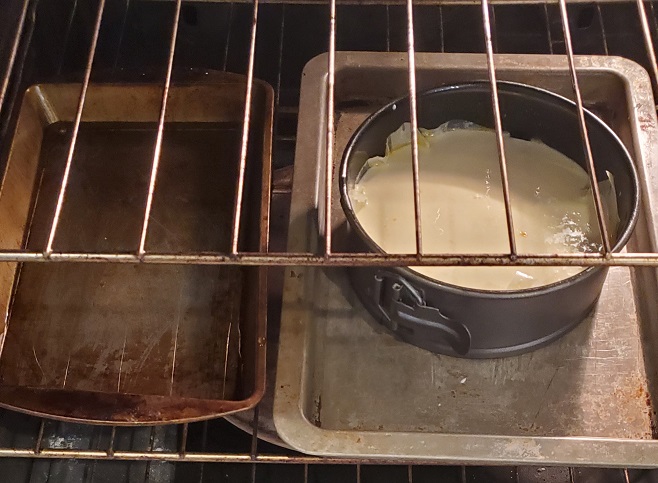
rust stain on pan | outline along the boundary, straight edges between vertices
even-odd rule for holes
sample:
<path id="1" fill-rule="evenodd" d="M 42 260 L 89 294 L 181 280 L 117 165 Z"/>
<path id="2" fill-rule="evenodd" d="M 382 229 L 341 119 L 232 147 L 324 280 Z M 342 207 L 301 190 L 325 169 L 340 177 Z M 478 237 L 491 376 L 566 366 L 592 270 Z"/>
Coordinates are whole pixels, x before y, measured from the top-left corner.
<path id="1" fill-rule="evenodd" d="M 111 394 L 99 392 L 0 386 L 0 398 L 4 401 L 21 401 L 19 406 L 8 405 L 3 402 L 3 406 L 35 415 L 53 417 L 65 420 L 89 423 L 105 423 L 109 421 L 117 425 L 153 424 L 187 422 L 222 416 L 229 413 L 250 408 L 258 402 L 256 398 L 240 401 L 207 400 L 181 397 L 173 398 L 165 396 L 147 396 L 136 394 Z"/>

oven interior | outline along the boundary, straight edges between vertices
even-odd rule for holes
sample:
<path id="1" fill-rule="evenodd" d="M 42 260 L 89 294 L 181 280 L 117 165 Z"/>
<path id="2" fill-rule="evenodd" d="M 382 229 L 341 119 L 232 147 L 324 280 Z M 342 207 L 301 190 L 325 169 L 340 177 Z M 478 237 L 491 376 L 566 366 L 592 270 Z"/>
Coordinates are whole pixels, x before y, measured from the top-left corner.
<path id="1" fill-rule="evenodd" d="M 4 410 L 0 411 L 0 467 L 6 481 L 70 481 L 183 482 L 202 481 L 317 482 L 342 480 L 355 482 L 506 481 L 531 482 L 658 482 L 658 473 L 649 470 L 560 467 L 433 466 L 415 462 L 344 461 L 306 456 L 274 446 L 242 431 L 222 419 L 186 424 L 132 428 L 61 422 Z M 285 251 L 302 69 L 310 59 L 330 49 L 330 4 L 319 2 L 289 2 L 277 0 L 264 3 L 182 2 L 171 75 L 173 85 L 192 74 L 212 70 L 248 74 L 253 59 L 253 75 L 274 87 L 273 164 L 270 233 L 270 251 Z M 40 83 L 83 82 L 98 9 L 99 0 L 5 0 L 0 17 L 0 150 L 0 168 L 4 168 L 25 88 Z M 175 1 L 139 0 L 106 0 L 89 82 L 162 83 L 167 76 L 172 25 L 177 6 Z M 569 22 L 575 54 L 619 56 L 634 60 L 653 75 L 657 68 L 645 45 L 642 20 L 635 2 L 604 2 L 568 2 Z M 566 54 L 559 5 L 551 2 L 501 2 L 491 5 L 492 47 L 498 53 Z M 340 2 L 336 7 L 335 50 L 341 51 L 407 52 L 407 11 L 404 3 L 374 1 L 370 2 Z M 415 50 L 419 52 L 484 53 L 485 47 L 481 4 L 426 1 L 413 5 Z M 275 364 L 283 278 L 283 268 L 269 268 L 268 317 L 268 364 Z M 643 2 L 646 23 L 654 43 L 658 37 L 658 4 Z M 257 5 L 257 25 L 254 50 L 251 43 L 252 23 Z M 257 425 L 260 412 L 256 408 L 253 425 Z"/>

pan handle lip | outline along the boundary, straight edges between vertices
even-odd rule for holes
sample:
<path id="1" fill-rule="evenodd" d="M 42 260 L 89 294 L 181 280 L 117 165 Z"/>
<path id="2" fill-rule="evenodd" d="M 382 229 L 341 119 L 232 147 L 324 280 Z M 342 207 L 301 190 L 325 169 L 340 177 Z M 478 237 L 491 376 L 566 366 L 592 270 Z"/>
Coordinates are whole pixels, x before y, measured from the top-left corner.
<path id="1" fill-rule="evenodd" d="M 378 311 L 385 321 L 385 325 L 394 332 L 409 338 L 411 337 L 439 345 L 449 345 L 459 356 L 467 356 L 471 346 L 471 336 L 467 327 L 460 322 L 447 316 L 437 307 L 427 305 L 423 292 L 415 287 L 403 277 L 380 271 L 374 275 L 371 295 Z"/>

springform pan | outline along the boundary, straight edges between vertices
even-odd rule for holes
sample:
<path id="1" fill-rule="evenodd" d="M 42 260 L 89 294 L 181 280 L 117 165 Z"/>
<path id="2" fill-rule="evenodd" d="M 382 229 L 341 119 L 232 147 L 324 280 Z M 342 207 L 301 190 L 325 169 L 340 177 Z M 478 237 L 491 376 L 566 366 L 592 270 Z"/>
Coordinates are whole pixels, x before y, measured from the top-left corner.
<path id="1" fill-rule="evenodd" d="M 584 320 L 595 306 L 607 274 L 607 266 L 597 266 L 588 268 L 569 278 L 541 287 L 519 290 L 491 291 L 460 287 L 432 279 L 405 267 L 348 267 L 352 286 L 361 302 L 382 326 L 401 340 L 436 353 L 469 358 L 490 358 L 515 355 L 539 348 L 562 336 Z M 577 107 L 572 101 L 548 91 L 518 83 L 498 82 L 498 91 L 504 130 L 514 138 L 537 139 L 567 156 L 586 169 L 586 158 L 579 129 Z M 383 156 L 388 136 L 409 120 L 409 97 L 404 97 L 390 103 L 369 117 L 355 132 L 344 151 L 339 172 L 340 200 L 348 222 L 348 239 L 351 247 L 359 251 L 383 252 L 361 226 L 355 215 L 349 193 L 368 157 Z M 621 141 L 605 123 L 586 109 L 585 116 L 598 180 L 607 179 L 607 171 L 613 174 L 619 221 L 617 233 L 610 233 L 613 251 L 620 251 L 629 239 L 638 216 L 640 191 L 634 163 Z M 436 88 L 417 94 L 418 126 L 430 129 L 452 120 L 465 120 L 493 129 L 490 84 L 485 81 Z"/>

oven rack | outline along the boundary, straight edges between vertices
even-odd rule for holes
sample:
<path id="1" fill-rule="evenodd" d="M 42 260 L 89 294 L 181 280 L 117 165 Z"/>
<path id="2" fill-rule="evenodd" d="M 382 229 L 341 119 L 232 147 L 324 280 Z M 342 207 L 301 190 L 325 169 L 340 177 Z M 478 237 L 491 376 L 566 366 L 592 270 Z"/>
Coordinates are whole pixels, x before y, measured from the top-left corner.
<path id="1" fill-rule="evenodd" d="M 331 228 L 334 132 L 335 55 L 337 46 L 337 26 L 341 19 L 337 14 L 337 0 L 329 0 L 327 21 L 328 25 L 327 106 L 327 129 L 325 136 L 324 192 L 319 195 L 319 204 L 324 207 L 320 230 L 324 235 L 324 253 L 297 253 L 265 251 L 241 251 L 238 242 L 241 236 L 241 220 L 250 129 L 252 93 L 259 27 L 259 0 L 252 3 L 246 66 L 246 89 L 237 185 L 234 200 L 230 250 L 226 253 L 212 252 L 167 253 L 147 251 L 146 246 L 154 196 L 157 186 L 164 128 L 177 44 L 183 0 L 175 0 L 166 38 L 168 48 L 157 127 L 140 237 L 135 242 L 135 250 L 129 253 L 76 251 L 58 251 L 54 249 L 62 208 L 65 200 L 88 89 L 92 76 L 105 7 L 112 0 L 98 0 L 92 20 L 91 38 L 85 55 L 84 68 L 65 166 L 46 244 L 42 250 L 0 249 L 0 262 L 100 262 L 169 264 L 299 266 L 307 265 L 338 266 L 478 265 L 485 266 L 567 265 L 584 266 L 658 266 L 658 253 L 634 252 L 612 253 L 601 198 L 594 174 L 594 162 L 588 136 L 581 93 L 574 61 L 575 54 L 572 37 L 572 22 L 566 0 L 543 4 L 545 9 L 557 7 L 566 59 L 569 66 L 575 101 L 578 109 L 579 123 L 603 246 L 601 253 L 556 254 L 551 255 L 519 254 L 516 248 L 497 84 L 495 61 L 495 21 L 489 0 L 481 0 L 481 25 L 487 62 L 502 184 L 509 246 L 509 253 L 457 254 L 431 254 L 423 253 L 418 169 L 415 52 L 414 0 L 404 2 L 406 14 L 405 30 L 412 134 L 412 155 L 416 252 L 408 254 L 380 253 L 347 253 L 334 251 Z M 26 25 L 31 0 L 24 0 L 18 16 L 0 89 L 0 110 L 2 110 L 17 63 L 19 49 Z M 658 66 L 650 24 L 649 8 L 653 13 L 653 3 L 648 6 L 641 0 L 635 3 L 654 85 L 658 87 Z M 547 20 L 546 27 L 553 53 L 553 33 Z M 391 31 L 387 28 L 387 41 L 390 46 Z M 600 19 L 600 4 L 596 4 L 596 12 Z M 277 88 L 277 108 L 279 99 Z"/>
<path id="2" fill-rule="evenodd" d="M 135 428 L 79 425 L 49 421 L 28 416 L 19 416 L 19 421 L 12 421 L 12 429 L 21 428 L 14 435 L 16 447 L 0 447 L 0 469 L 11 469 L 6 475 L 22 475 L 45 470 L 47 475 L 55 475 L 50 481 L 180 481 L 184 482 L 221 481 L 264 481 L 302 483 L 321 481 L 418 483 L 433 481 L 464 483 L 475 481 L 528 483 L 552 481 L 559 482 L 652 483 L 656 475 L 655 471 L 620 468 L 615 469 L 530 466 L 517 467 L 439 466 L 426 465 L 418 461 L 350 459 L 308 456 L 272 446 L 244 433 L 223 420 L 177 425 Z M 15 416 L 2 412 L 0 439 L 6 441 L 6 419 Z M 30 459 L 27 468 L 14 465 L 18 459 Z M 222 435 L 223 439 L 211 441 L 211 434 Z"/>
<path id="3" fill-rule="evenodd" d="M 0 445 L 0 456 L 7 458 L 87 459 L 94 460 L 241 464 L 250 468 L 252 482 L 257 480 L 256 462 L 277 465 L 286 463 L 299 468 L 300 481 L 312 481 L 313 466 L 335 463 L 352 467 L 354 481 L 361 481 L 364 467 L 372 461 L 309 457 L 262 446 L 254 433 L 240 450 L 210 450 L 204 446 L 193 448 L 188 442 L 192 433 L 208 434 L 210 423 L 137 429 L 94 427 L 105 444 L 97 449 L 76 449 L 68 446 L 66 423 L 56 423 L 50 420 L 19 416 L 21 431 L 31 427 L 28 446 L 10 440 Z M 290 254 L 281 252 L 208 254 L 158 254 L 136 251 L 130 254 L 97 254 L 44 252 L 5 251 L 0 254 L 1 261 L 74 261 L 144 263 L 200 263 L 290 265 L 294 264 L 331 265 L 349 265 L 379 263 L 386 265 L 429 264 L 476 264 L 573 263 L 577 265 L 658 265 L 658 254 L 607 254 L 601 257 L 577 257 L 573 260 L 565 257 L 515 258 L 510 254 L 485 257 L 442 257 L 412 254 L 385 257 L 335 253 L 331 250 L 318 254 Z M 10 127 L 20 88 L 24 87 L 23 71 L 39 1 L 23 0 L 11 13 L 0 21 L 11 33 L 8 40 L 0 36 L 0 88 L 0 147 L 5 148 L 10 139 Z M 616 33 L 604 23 L 605 2 L 588 7 L 587 12 L 593 12 L 594 35 L 590 34 L 580 52 L 577 39 L 564 55 L 566 44 L 555 29 L 556 3 L 539 4 L 545 15 L 547 44 L 546 53 L 559 53 L 572 60 L 575 53 L 615 53 L 609 44 L 620 43 L 619 38 L 608 38 L 607 34 Z M 284 41 L 273 47 L 278 56 L 275 70 L 277 131 L 275 159 L 290 157 L 296 140 L 294 128 L 297 110 L 294 89 L 282 85 Z M 641 28 L 640 35 L 646 44 L 630 48 L 638 53 L 636 59 L 649 69 L 654 83 L 658 82 L 658 70 L 654 49 L 657 23 L 653 4 L 640 1 L 625 4 L 627 14 L 632 8 Z M 228 4 L 230 30 L 240 28 L 240 19 L 251 17 L 247 73 L 253 82 L 258 26 L 272 5 L 254 3 Z M 340 44 L 341 5 L 333 1 L 328 8 L 335 14 L 327 15 L 331 41 L 324 50 L 335 51 Z M 496 29 L 496 5 L 488 22 L 483 22 L 482 29 L 490 29 L 492 36 L 487 45 L 494 51 L 506 51 L 510 44 Z M 133 450 L 116 449 L 117 436 L 124 431 L 147 434 L 144 447 Z M 547 476 L 551 473 L 568 476 L 568 481 L 582 481 L 588 470 L 549 468 L 542 472 L 533 468 L 528 470 Z M 604 472 L 598 481 L 638 481 L 636 471 L 623 469 Z M 295 4 L 281 2 L 275 6 L 277 28 L 283 33 L 287 14 L 297 8 Z M 391 27 L 394 14 L 406 5 L 373 2 L 372 8 L 383 9 Z M 159 430 L 165 432 L 176 442 L 165 451 L 148 445 L 158 439 Z M 457 467 L 454 471 L 459 481 L 468 481 L 477 469 Z M 561 9 L 562 20 L 586 21 L 589 16 Z M 452 10 L 465 7 L 439 5 L 436 11 L 439 19 L 449 18 Z M 413 461 L 402 470 L 411 482 L 419 461 Z M 387 27 L 385 45 L 392 50 L 398 38 Z M 440 25 L 441 40 L 436 47 L 438 51 L 454 51 L 443 39 L 444 28 Z M 186 15 L 185 5 L 178 0 L 175 4 L 177 22 Z M 171 67 L 175 59 L 172 50 L 167 65 L 167 85 L 171 80 Z M 230 64 L 229 45 L 226 41 L 222 65 Z M 505 469 L 521 482 L 519 471 L 525 475 L 526 470 Z M 286 188 L 275 187 L 272 196 L 286 195 Z M 83 76 L 89 81 L 93 70 L 90 63 Z M 78 2 L 71 2 L 70 18 L 74 17 Z M 125 12 L 137 1 L 124 0 Z M 239 164 L 244 165 L 246 154 L 243 150 Z M 50 435 L 57 445 L 45 444 Z M 166 102 L 162 103 L 161 118 L 166 110 Z M 145 210 L 145 221 L 148 226 L 148 210 Z M 230 433 L 225 422 L 222 431 Z M 3 431 L 12 431 L 3 423 Z M 157 189 L 157 176 L 152 189 Z M 172 46 L 175 34 L 169 39 Z M 234 225 L 234 233 L 240 229 Z"/>

